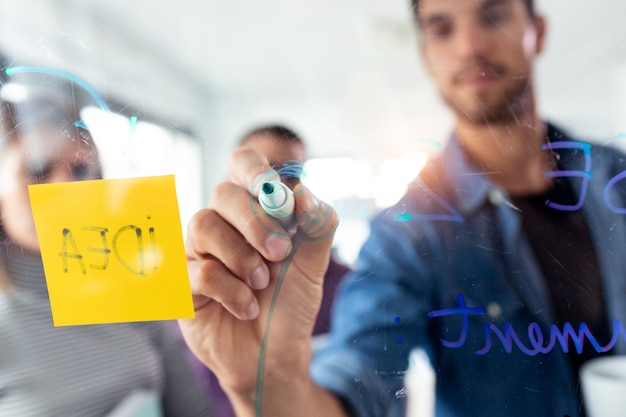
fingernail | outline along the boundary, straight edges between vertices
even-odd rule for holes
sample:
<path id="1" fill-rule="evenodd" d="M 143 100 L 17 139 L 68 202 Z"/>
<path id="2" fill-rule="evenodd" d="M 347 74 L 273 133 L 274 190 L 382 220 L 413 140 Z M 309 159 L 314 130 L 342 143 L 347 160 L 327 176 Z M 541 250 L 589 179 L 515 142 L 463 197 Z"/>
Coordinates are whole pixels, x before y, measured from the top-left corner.
<path id="1" fill-rule="evenodd" d="M 265 242 L 267 250 L 270 256 L 274 259 L 282 259 L 288 255 L 291 249 L 291 243 L 289 239 L 285 237 L 277 235 L 271 235 Z"/>
<path id="2" fill-rule="evenodd" d="M 254 319 L 258 316 L 259 312 L 259 306 L 256 300 L 256 298 L 246 309 L 244 312 L 245 317 L 250 320 Z"/>
<path id="3" fill-rule="evenodd" d="M 252 288 L 257 290 L 265 288 L 269 282 L 269 273 L 264 265 L 257 267 L 251 275 L 249 280 Z"/>

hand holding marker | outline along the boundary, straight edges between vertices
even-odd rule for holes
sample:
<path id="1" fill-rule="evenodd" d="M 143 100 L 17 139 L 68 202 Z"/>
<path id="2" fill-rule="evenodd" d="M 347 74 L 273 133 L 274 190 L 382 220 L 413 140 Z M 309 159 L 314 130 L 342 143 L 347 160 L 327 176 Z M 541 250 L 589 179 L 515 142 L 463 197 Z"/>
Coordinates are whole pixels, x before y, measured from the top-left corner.
<path id="1" fill-rule="evenodd" d="M 293 192 L 286 185 L 279 181 L 270 181 L 262 184 L 258 199 L 263 210 L 269 215 L 280 220 L 290 220 L 293 214 L 294 208 L 294 199 Z"/>

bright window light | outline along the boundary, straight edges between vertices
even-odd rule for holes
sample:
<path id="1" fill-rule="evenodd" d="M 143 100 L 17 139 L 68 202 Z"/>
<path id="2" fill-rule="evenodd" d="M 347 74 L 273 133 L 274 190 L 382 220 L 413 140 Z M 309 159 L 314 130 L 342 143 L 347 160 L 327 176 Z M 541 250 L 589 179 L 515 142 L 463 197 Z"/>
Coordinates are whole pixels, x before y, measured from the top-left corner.
<path id="1" fill-rule="evenodd" d="M 0 90 L 0 97 L 4 100 L 10 102 L 17 103 L 25 101 L 28 97 L 28 89 L 24 86 L 19 84 L 13 83 L 8 83 L 3 86 Z"/>
<path id="2" fill-rule="evenodd" d="M 339 217 L 340 223 L 335 236 L 334 244 L 340 259 L 350 265 L 356 260 L 359 250 L 369 233 L 369 220 L 378 210 L 394 205 L 404 194 L 409 184 L 419 173 L 426 163 L 429 154 L 420 150 L 406 150 L 401 158 L 385 159 L 376 174 L 369 162 L 346 157 L 310 159 L 304 166 L 303 183 L 318 197 L 333 206 Z"/>
<path id="3" fill-rule="evenodd" d="M 376 193 L 372 196 L 375 200 L 375 203 L 378 208 L 388 207 L 396 203 L 405 193 L 410 182 L 414 180 L 424 166 L 428 158 L 428 154 L 421 152 L 414 152 L 397 159 L 386 159 L 382 162 L 379 174 L 375 178 L 375 187 Z"/>
<path id="4" fill-rule="evenodd" d="M 189 220 L 194 213 L 203 206 L 203 150 L 201 142 L 182 134 L 178 134 L 150 123 L 134 120 L 93 107 L 87 107 L 81 113 L 81 118 L 91 132 L 100 154 L 105 178 L 122 178 L 174 174 L 184 234 Z"/>
<path id="5" fill-rule="evenodd" d="M 336 157 L 334 158 L 323 158 L 311 159 L 305 163 L 303 173 L 304 171 L 303 183 L 315 193 L 320 198 L 325 201 L 330 201 L 352 197 L 366 196 L 371 194 L 371 189 L 372 171 L 371 166 L 368 162 L 346 157 Z"/>

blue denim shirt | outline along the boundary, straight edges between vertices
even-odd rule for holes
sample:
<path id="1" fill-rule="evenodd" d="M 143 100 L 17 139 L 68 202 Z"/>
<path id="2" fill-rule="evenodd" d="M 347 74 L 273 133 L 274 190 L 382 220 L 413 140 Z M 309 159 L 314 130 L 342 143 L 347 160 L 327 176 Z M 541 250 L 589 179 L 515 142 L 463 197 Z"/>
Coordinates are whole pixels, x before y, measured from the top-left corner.
<path id="1" fill-rule="evenodd" d="M 419 346 L 428 353 L 436 373 L 436 416 L 491 417 L 576 417 L 581 415 L 580 388 L 561 343 L 549 344 L 553 321 L 550 298 L 539 265 L 521 228 L 520 213 L 508 203 L 509 197 L 469 161 L 457 139 L 453 137 L 440 156 L 430 161 L 399 203 L 375 216 L 371 224 L 371 234 L 361 251 L 354 271 L 341 286 L 334 310 L 330 345 L 316 357 L 311 367 L 312 376 L 321 385 L 337 393 L 356 417 L 402 416 L 405 412 L 404 378 L 411 350 Z M 568 149 L 559 159 L 560 176 L 573 175 L 569 179 L 574 191 L 581 197 L 582 211 L 598 254 L 609 322 L 617 319 L 626 324 L 626 216 L 618 211 L 626 205 L 626 180 L 620 181 L 620 175 L 626 168 L 626 155 L 612 148 L 576 142 L 551 125 L 547 136 L 554 147 L 566 141 Z M 459 308 L 462 302 L 469 308 L 482 308 L 483 314 L 454 315 L 429 317 L 430 312 Z M 621 335 L 611 353 L 626 353 L 625 344 Z M 522 347 L 507 339 L 507 328 L 518 336 Z M 529 328 L 536 339 L 539 331 L 543 336 L 543 343 L 529 341 Z M 575 349 L 574 342 L 568 340 L 569 349 Z"/>

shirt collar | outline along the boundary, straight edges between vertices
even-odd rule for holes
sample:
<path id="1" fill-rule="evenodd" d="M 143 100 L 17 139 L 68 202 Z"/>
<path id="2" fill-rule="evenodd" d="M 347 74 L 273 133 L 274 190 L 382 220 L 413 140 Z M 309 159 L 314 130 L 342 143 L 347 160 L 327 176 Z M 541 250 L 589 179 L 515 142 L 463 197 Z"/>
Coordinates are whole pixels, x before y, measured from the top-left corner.
<path id="1" fill-rule="evenodd" d="M 449 184 L 454 185 L 450 191 L 454 202 L 453 204 L 462 216 L 468 216 L 475 212 L 488 201 L 493 204 L 497 204 L 509 199 L 508 194 L 505 190 L 493 182 L 472 162 L 463 148 L 457 135 L 453 133 L 450 138 L 440 157 L 440 163 L 449 177 Z M 564 131 L 547 122 L 547 141 L 558 141 L 571 140 Z"/>
<path id="2" fill-rule="evenodd" d="M 452 134 L 440 158 L 441 163 L 449 177 L 449 182 L 452 186 L 450 192 L 453 200 L 453 204 L 458 210 L 463 217 L 474 212 L 480 208 L 489 197 L 490 193 L 493 189 L 498 189 L 478 167 L 470 161 L 456 134 Z"/>

